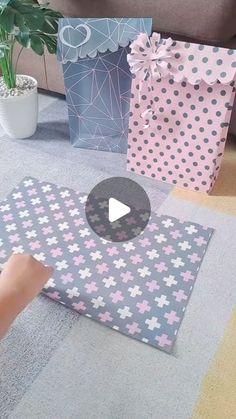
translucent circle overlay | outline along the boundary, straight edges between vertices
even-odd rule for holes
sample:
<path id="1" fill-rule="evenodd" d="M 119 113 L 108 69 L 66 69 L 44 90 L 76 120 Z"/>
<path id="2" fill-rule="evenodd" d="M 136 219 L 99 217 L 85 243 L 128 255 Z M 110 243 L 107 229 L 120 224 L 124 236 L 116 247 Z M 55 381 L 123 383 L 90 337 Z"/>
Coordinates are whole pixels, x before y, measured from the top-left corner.
<path id="1" fill-rule="evenodd" d="M 93 231 L 100 237 L 109 241 L 116 242 L 123 242 L 131 240 L 139 235 L 145 228 L 148 223 L 151 213 L 151 208 L 150 201 L 146 192 L 139 184 L 134 181 L 124 177 L 112 177 L 101 182 L 96 185 L 89 194 L 85 206 L 85 211 L 88 223 Z M 130 213 L 113 222 L 109 221 L 109 198 L 113 198 L 130 207 Z"/>

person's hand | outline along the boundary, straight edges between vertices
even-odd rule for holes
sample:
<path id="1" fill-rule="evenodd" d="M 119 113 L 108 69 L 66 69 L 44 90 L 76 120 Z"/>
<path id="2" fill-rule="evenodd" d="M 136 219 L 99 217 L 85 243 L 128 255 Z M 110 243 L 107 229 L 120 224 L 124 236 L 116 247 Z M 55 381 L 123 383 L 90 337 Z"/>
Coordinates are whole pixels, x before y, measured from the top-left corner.
<path id="1" fill-rule="evenodd" d="M 0 276 L 0 339 L 2 338 L 16 317 L 33 299 L 41 290 L 53 273 L 53 269 L 50 267 L 45 267 L 32 256 L 24 254 L 18 254 L 10 257 L 3 270 Z"/>
<path id="2" fill-rule="evenodd" d="M 39 262 L 33 257 L 29 255 L 25 254 L 17 254 L 10 257 L 3 270 L 0 277 L 0 289 L 4 286 L 22 294 L 30 300 L 34 298 L 42 289 L 45 284 L 52 275 L 54 270 L 50 267 L 46 267 Z"/>

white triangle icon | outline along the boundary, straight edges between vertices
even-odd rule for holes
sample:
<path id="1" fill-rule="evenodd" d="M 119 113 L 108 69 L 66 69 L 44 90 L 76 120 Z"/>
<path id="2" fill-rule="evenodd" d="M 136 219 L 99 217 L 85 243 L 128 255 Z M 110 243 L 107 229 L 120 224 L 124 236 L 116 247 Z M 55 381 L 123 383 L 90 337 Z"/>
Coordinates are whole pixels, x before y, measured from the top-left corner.
<path id="1" fill-rule="evenodd" d="M 109 198 L 109 202 L 108 213 L 109 222 L 113 222 L 118 220 L 131 212 L 131 208 L 114 198 Z"/>

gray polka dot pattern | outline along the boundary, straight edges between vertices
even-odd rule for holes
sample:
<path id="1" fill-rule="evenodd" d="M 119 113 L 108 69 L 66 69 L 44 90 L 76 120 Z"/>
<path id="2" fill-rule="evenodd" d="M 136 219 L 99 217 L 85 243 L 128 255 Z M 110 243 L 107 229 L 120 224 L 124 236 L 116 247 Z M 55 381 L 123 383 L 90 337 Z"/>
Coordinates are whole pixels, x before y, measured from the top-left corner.
<path id="1" fill-rule="evenodd" d="M 141 100 L 139 110 L 135 106 L 139 101 L 138 91 L 131 100 L 131 110 L 136 109 L 129 121 L 130 130 L 128 140 L 128 170 L 146 176 L 176 185 L 176 186 L 202 192 L 209 193 L 213 187 L 219 171 L 225 144 L 234 96 L 233 87 L 227 84 L 222 88 L 222 83 L 217 83 L 211 87 L 204 82 L 196 86 L 190 84 L 186 86 L 181 83 L 169 83 L 174 79 L 163 78 L 161 84 L 153 79 L 154 95 L 158 95 L 158 101 L 153 101 L 151 108 L 154 113 L 148 127 L 144 128 L 145 121 L 140 115 L 145 111 L 152 101 L 152 93 L 145 90 L 145 84 L 143 94 L 147 99 Z"/>
<path id="2" fill-rule="evenodd" d="M 128 140 L 128 170 L 191 190 L 209 193 L 213 187 L 220 169 L 235 93 L 234 85 L 236 78 L 236 50 L 175 41 L 170 48 L 171 54 L 167 63 L 169 71 L 156 80 L 154 75 L 145 80 L 142 86 L 142 95 L 146 100 L 141 100 L 137 89 L 138 73 L 132 87 L 134 95 L 131 100 L 131 110 L 135 110 L 130 120 L 130 128 Z M 147 109 L 152 115 L 145 121 L 141 115 L 147 115 Z M 145 65 L 145 50 L 143 60 Z"/>
<path id="3" fill-rule="evenodd" d="M 169 73 L 177 82 L 187 79 L 190 84 L 198 84 L 204 81 L 209 84 L 213 84 L 218 80 L 224 83 L 230 83 L 235 78 L 236 68 L 236 50 L 189 43 L 185 43 L 177 40 L 174 45 L 171 47 L 172 57 L 168 59 L 171 66 Z"/>

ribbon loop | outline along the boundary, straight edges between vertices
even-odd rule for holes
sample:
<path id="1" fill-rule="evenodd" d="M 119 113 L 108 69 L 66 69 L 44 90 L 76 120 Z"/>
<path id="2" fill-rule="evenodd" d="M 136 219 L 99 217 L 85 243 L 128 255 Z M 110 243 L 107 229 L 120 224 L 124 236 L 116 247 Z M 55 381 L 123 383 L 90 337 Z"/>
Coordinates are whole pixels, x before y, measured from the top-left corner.
<path id="1" fill-rule="evenodd" d="M 145 129 L 150 127 L 150 121 L 152 118 L 154 114 L 154 111 L 152 109 L 148 109 L 144 111 L 141 115 L 142 118 L 145 119 L 145 123 L 143 127 Z"/>
<path id="2" fill-rule="evenodd" d="M 165 77 L 169 74 L 170 60 L 173 54 L 172 55 L 171 47 L 174 41 L 170 38 L 161 41 L 161 35 L 155 32 L 150 38 L 145 33 L 141 33 L 137 38 L 130 46 L 132 52 L 126 57 L 130 66 L 130 70 L 132 74 L 136 75 L 139 86 L 139 104 L 141 101 L 142 91 L 144 82 L 150 82 L 151 77 L 158 79 Z M 154 114 L 154 110 L 151 108 L 143 112 L 141 116 L 145 121 L 144 128 L 148 128 L 150 125 L 150 121 Z M 149 91 L 152 91 L 151 87 Z"/>

